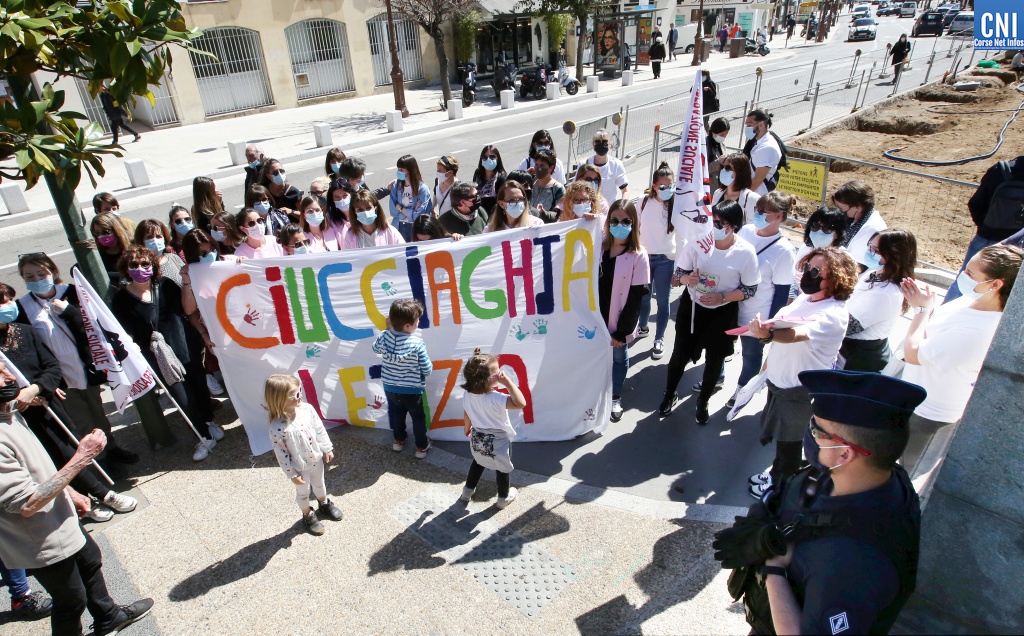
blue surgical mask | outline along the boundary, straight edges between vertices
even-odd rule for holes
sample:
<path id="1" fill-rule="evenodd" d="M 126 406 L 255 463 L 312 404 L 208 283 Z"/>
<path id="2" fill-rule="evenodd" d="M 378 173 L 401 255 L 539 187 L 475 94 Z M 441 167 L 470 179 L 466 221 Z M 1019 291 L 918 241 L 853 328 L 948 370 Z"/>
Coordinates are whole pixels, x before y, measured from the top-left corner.
<path id="1" fill-rule="evenodd" d="M 762 229 L 768 227 L 770 224 L 767 218 L 767 214 L 765 213 L 755 212 L 753 219 L 753 225 L 758 229 Z"/>
<path id="2" fill-rule="evenodd" d="M 728 186 L 732 184 L 735 179 L 735 174 L 730 170 L 724 169 L 719 172 L 719 182 L 724 186 Z"/>
<path id="3" fill-rule="evenodd" d="M 349 210 L 351 202 L 351 198 L 347 198 L 340 200 L 335 200 L 334 205 L 336 209 L 345 212 Z"/>
<path id="4" fill-rule="evenodd" d="M 513 218 L 518 218 L 524 213 L 526 206 L 525 202 L 509 202 L 506 208 L 508 215 Z"/>
<path id="5" fill-rule="evenodd" d="M 404 182 L 407 178 L 407 174 L 403 171 L 399 170 L 400 171 L 396 171 L 396 178 L 398 181 L 402 181 Z"/>
<path id="6" fill-rule="evenodd" d="M 966 271 L 961 271 L 956 279 L 956 283 L 961 295 L 970 299 L 975 300 L 992 291 L 991 289 L 985 292 L 978 292 L 974 289 L 979 285 L 991 281 L 976 281 L 970 277 Z"/>
<path id="7" fill-rule="evenodd" d="M 184 222 L 175 223 L 175 229 L 178 234 L 182 236 L 186 235 L 189 232 L 194 229 L 194 224 L 190 221 L 182 221 Z"/>
<path id="8" fill-rule="evenodd" d="M 373 210 L 368 210 L 370 211 L 357 212 L 357 219 L 361 224 L 366 225 L 371 225 L 375 223 L 377 219 L 377 213 Z"/>
<path id="9" fill-rule="evenodd" d="M 495 170 L 498 163 L 496 159 L 484 159 L 482 162 L 482 166 L 487 170 Z"/>
<path id="10" fill-rule="evenodd" d="M 19 313 L 18 306 L 13 300 L 0 306 L 0 323 L 13 323 L 16 319 Z"/>
<path id="11" fill-rule="evenodd" d="M 268 214 L 271 209 L 269 202 L 263 201 L 259 201 L 253 204 L 253 209 L 262 216 Z"/>
<path id="12" fill-rule="evenodd" d="M 331 171 L 335 174 L 339 173 L 341 165 L 341 163 L 331 163 L 330 166 Z"/>
<path id="13" fill-rule="evenodd" d="M 819 231 L 811 231 L 809 234 L 809 238 L 813 247 L 820 248 L 831 246 L 835 239 L 835 235 L 833 232 Z"/>
<path id="14" fill-rule="evenodd" d="M 658 198 L 662 201 L 669 201 L 674 195 L 674 188 L 665 188 L 667 189 L 657 191 Z"/>
<path id="15" fill-rule="evenodd" d="M 588 203 L 577 204 L 573 204 L 572 207 L 573 212 L 578 216 L 581 216 L 585 214 L 590 213 L 592 209 L 592 205 L 588 201 Z"/>
<path id="16" fill-rule="evenodd" d="M 52 276 L 48 276 L 40 281 L 27 282 L 25 283 L 27 290 L 37 295 L 44 295 L 49 293 L 54 288 L 54 284 Z"/>
<path id="17" fill-rule="evenodd" d="M 537 152 L 550 150 L 550 146 L 544 145 L 538 145 L 534 148 Z"/>
<path id="18" fill-rule="evenodd" d="M 325 217 L 322 212 L 318 212 L 314 213 L 309 213 L 305 215 L 305 219 L 310 226 L 315 226 L 319 227 L 323 222 Z"/>
<path id="19" fill-rule="evenodd" d="M 255 170 L 260 168 L 259 167 L 261 166 L 261 162 L 258 160 L 256 160 L 249 163 L 249 167 Z"/>
<path id="20" fill-rule="evenodd" d="M 720 229 L 716 227 L 713 230 L 713 236 L 714 240 L 718 241 L 725 240 L 728 236 L 728 228 L 724 227 Z"/>
<path id="21" fill-rule="evenodd" d="M 620 225 L 609 226 L 609 232 L 614 238 L 619 240 L 623 240 L 628 237 L 632 230 L 632 226 Z"/>
<path id="22" fill-rule="evenodd" d="M 205 255 L 200 255 L 200 262 L 205 263 L 210 263 L 215 262 L 218 256 L 218 252 L 215 250 L 209 252 Z"/>
<path id="23" fill-rule="evenodd" d="M 145 247 L 159 256 L 163 252 L 166 247 L 165 239 L 161 238 L 149 238 L 144 241 Z"/>
<path id="24" fill-rule="evenodd" d="M 298 245 L 293 248 L 293 255 L 304 255 L 308 253 L 308 248 L 304 245 Z"/>
<path id="25" fill-rule="evenodd" d="M 211 234 L 212 238 L 218 242 L 223 242 L 227 237 L 225 232 L 216 230 L 211 230 Z"/>
<path id="26" fill-rule="evenodd" d="M 283 185 L 286 180 L 286 173 L 282 171 L 277 174 L 272 175 L 272 180 L 274 184 L 279 185 Z"/>
<path id="27" fill-rule="evenodd" d="M 749 140 L 754 139 L 756 134 L 755 131 L 755 127 L 745 126 L 743 132 L 745 137 Z"/>
<path id="28" fill-rule="evenodd" d="M 868 271 L 874 271 L 882 268 L 881 257 L 876 253 L 869 251 L 867 251 L 864 255 L 862 263 L 866 266 Z"/>

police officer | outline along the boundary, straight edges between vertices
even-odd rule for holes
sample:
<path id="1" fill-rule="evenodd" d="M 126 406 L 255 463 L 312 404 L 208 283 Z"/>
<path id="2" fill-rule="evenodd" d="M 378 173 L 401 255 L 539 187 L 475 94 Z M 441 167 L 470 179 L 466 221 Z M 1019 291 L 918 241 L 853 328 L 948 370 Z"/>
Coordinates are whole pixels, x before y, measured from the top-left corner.
<path id="1" fill-rule="evenodd" d="M 804 434 L 803 447 L 809 465 L 768 492 L 733 527 L 716 534 L 714 557 L 733 570 L 728 587 L 735 600 L 743 596 L 747 619 L 755 634 L 887 634 L 915 586 L 920 530 L 919 500 L 904 469 L 896 464 L 908 441 L 908 420 L 927 393 L 916 385 L 878 374 L 823 370 L 801 372 L 798 377 L 811 394 L 813 415 Z"/>

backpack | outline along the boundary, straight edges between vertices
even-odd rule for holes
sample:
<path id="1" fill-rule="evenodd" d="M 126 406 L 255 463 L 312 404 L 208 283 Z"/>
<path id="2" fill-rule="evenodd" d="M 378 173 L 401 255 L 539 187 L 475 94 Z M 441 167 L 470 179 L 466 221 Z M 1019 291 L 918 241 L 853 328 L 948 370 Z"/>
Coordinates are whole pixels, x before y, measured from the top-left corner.
<path id="1" fill-rule="evenodd" d="M 1015 178 L 1012 173 L 1010 164 L 1006 161 L 999 161 L 999 165 L 1003 180 L 996 188 L 991 198 L 983 223 L 984 228 L 990 230 L 998 232 L 1013 232 L 1024 228 L 1024 180 Z"/>
<path id="2" fill-rule="evenodd" d="M 785 145 L 779 136 L 773 131 L 769 130 L 769 134 L 774 138 L 780 149 L 781 157 L 777 165 L 775 173 L 769 178 L 765 180 L 764 184 L 768 192 L 774 191 L 777 187 L 781 170 L 789 170 L 788 159 L 788 153 Z M 742 151 L 749 159 L 753 148 L 757 141 L 755 138 L 747 141 Z"/>

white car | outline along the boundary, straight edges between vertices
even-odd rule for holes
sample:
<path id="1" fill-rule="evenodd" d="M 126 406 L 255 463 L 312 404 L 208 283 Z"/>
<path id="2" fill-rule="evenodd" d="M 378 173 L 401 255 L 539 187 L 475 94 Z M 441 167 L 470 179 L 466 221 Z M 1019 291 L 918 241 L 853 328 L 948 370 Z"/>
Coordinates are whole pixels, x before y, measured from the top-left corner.
<path id="1" fill-rule="evenodd" d="M 973 36 L 975 21 L 973 11 L 962 11 L 954 17 L 948 28 L 947 34 L 952 35 Z"/>
<path id="2" fill-rule="evenodd" d="M 901 5 L 899 17 L 901 18 L 908 17 L 912 18 L 916 15 L 917 7 L 916 2 L 908 1 Z"/>
<path id="3" fill-rule="evenodd" d="M 869 17 L 872 12 L 871 6 L 866 4 L 862 5 L 856 5 L 852 13 L 852 20 L 856 20 L 862 18 Z"/>

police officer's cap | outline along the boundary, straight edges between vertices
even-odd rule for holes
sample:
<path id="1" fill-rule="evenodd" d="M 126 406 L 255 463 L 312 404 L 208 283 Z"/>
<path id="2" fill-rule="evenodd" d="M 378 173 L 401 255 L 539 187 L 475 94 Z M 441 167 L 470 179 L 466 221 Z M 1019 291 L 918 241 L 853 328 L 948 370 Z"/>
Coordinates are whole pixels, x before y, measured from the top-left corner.
<path id="1" fill-rule="evenodd" d="M 799 372 L 799 380 L 810 391 L 814 416 L 847 425 L 878 429 L 891 429 L 905 427 L 915 408 L 926 398 L 926 391 L 919 386 L 881 374 L 834 370 L 818 370 Z"/>

